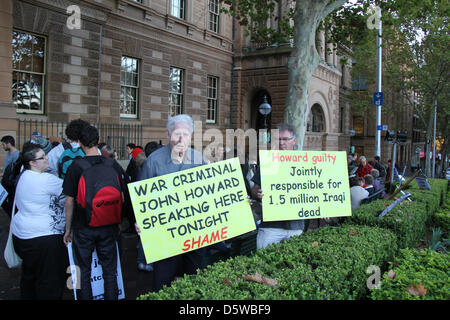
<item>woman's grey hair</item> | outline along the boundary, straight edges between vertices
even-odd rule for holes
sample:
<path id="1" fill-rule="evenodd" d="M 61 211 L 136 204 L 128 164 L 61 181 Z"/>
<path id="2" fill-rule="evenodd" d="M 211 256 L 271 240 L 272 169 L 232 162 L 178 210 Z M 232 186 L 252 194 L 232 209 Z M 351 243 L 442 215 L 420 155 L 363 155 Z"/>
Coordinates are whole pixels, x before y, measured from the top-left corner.
<path id="1" fill-rule="evenodd" d="M 367 161 L 367 160 L 365 156 L 360 156 L 360 161 Z"/>
<path id="2" fill-rule="evenodd" d="M 189 115 L 185 114 L 182 114 L 171 117 L 169 117 L 167 124 L 167 128 L 170 134 L 171 133 L 173 132 L 173 129 L 176 123 L 187 123 L 190 127 L 190 133 L 192 134 L 194 129 L 194 125 L 193 120 Z"/>

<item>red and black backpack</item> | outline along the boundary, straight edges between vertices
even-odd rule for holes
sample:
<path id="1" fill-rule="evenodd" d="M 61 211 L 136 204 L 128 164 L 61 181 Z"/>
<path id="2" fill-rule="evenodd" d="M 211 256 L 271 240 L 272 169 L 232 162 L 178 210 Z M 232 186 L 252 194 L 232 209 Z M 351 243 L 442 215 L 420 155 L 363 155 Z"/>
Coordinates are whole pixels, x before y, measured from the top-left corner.
<path id="1" fill-rule="evenodd" d="M 98 159 L 94 164 L 85 159 L 77 159 L 77 163 L 83 170 L 81 177 L 78 183 L 77 203 L 85 212 L 87 224 L 92 227 L 97 227 L 121 223 L 122 201 L 122 192 L 119 175 L 113 166 L 115 161 L 110 158 L 98 157 Z"/>

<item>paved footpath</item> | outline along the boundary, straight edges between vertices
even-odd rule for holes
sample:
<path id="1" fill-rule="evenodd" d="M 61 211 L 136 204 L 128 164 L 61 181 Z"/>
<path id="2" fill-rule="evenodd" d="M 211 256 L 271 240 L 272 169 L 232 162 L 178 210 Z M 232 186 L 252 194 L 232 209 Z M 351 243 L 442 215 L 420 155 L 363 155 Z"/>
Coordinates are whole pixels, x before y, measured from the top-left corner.
<path id="1" fill-rule="evenodd" d="M 134 300 L 140 295 L 151 291 L 152 273 L 138 271 L 137 266 L 137 252 L 136 247 L 138 239 L 137 234 L 124 233 L 122 239 L 122 251 L 121 262 L 123 279 L 125 290 L 125 296 L 127 300 Z M 7 266 L 3 256 L 4 250 L 8 235 L 10 219 L 1 207 L 0 210 L 0 248 L 1 252 L 0 267 L 0 300 L 15 300 L 20 299 L 20 280 L 21 272 L 20 268 L 10 269 Z M 73 290 L 66 289 L 64 293 L 64 300 L 73 300 Z"/>

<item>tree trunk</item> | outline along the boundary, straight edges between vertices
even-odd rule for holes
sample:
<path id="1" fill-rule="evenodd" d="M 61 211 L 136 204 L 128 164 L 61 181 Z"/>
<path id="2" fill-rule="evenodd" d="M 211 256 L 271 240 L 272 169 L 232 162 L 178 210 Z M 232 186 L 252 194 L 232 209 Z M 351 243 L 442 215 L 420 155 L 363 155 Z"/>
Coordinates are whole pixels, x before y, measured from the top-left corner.
<path id="1" fill-rule="evenodd" d="M 321 20 L 333 11 L 344 4 L 346 0 L 337 0 L 330 4 L 330 1 L 318 0 L 305 0 L 301 1 L 296 1 L 296 8 L 294 18 L 295 27 L 294 36 L 294 46 L 288 61 L 289 86 L 284 115 L 284 120 L 296 128 L 298 150 L 302 150 L 306 131 L 306 121 L 308 113 L 308 91 L 310 80 L 315 69 L 318 67 L 320 59 L 316 46 L 316 30 Z"/>

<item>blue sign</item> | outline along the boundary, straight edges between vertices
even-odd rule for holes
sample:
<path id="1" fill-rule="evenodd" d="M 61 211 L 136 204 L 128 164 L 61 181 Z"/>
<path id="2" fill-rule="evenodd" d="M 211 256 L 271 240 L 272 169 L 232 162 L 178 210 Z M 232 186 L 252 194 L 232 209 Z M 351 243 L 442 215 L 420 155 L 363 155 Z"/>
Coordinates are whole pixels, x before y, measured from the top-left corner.
<path id="1" fill-rule="evenodd" d="M 382 92 L 374 92 L 373 97 L 373 105 L 376 106 L 382 106 L 383 104 L 384 93 Z"/>
<path id="2" fill-rule="evenodd" d="M 388 126 L 386 125 L 377 125 L 377 130 L 384 131 L 388 130 Z"/>

